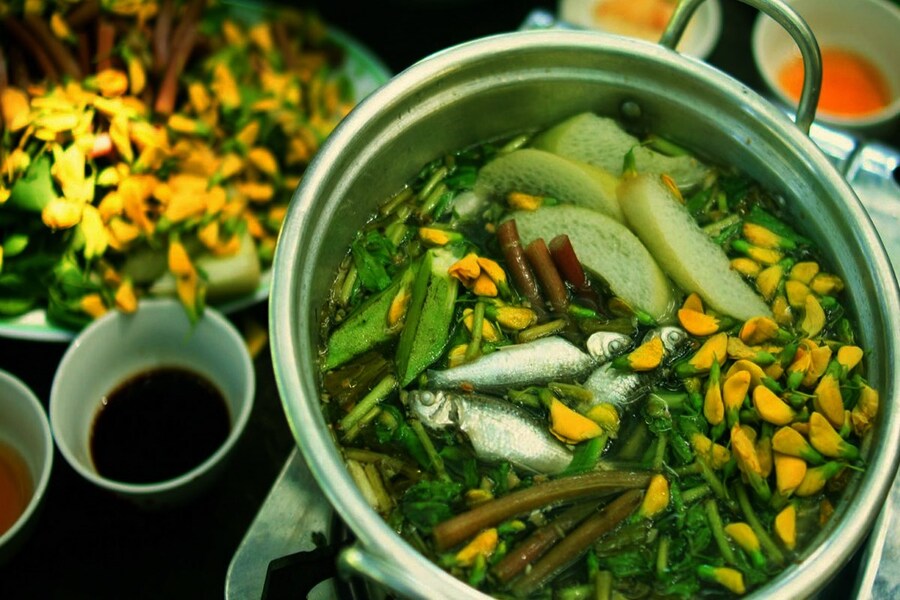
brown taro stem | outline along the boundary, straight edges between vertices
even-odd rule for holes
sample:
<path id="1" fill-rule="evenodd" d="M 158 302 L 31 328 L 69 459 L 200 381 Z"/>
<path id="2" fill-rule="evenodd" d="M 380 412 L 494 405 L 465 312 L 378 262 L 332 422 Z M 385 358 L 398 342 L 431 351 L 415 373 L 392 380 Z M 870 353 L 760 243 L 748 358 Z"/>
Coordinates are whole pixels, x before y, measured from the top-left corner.
<path id="1" fill-rule="evenodd" d="M 525 596 L 533 593 L 573 563 L 601 537 L 614 529 L 630 515 L 639 504 L 643 496 L 643 490 L 633 489 L 623 493 L 595 515 L 589 518 L 552 548 L 544 557 L 534 564 L 530 571 L 515 583 L 513 589 L 515 596 Z"/>
<path id="2" fill-rule="evenodd" d="M 506 583 L 518 575 L 542 555 L 579 523 L 585 519 L 598 508 L 596 502 L 587 502 L 574 505 L 547 524 L 537 529 L 527 538 L 510 551 L 493 569 L 493 573 L 501 583 Z"/>
<path id="3" fill-rule="evenodd" d="M 65 45 L 56 37 L 42 17 L 38 15 L 26 15 L 24 23 L 38 41 L 46 50 L 60 72 L 74 79 L 80 79 L 82 75 L 81 70 L 75 58 Z"/>
<path id="4" fill-rule="evenodd" d="M 173 112 L 177 98 L 179 78 L 193 49 L 198 33 L 198 25 L 195 19 L 183 33 L 180 37 L 174 38 L 174 45 L 170 61 L 167 67 L 158 91 L 154 108 L 157 113 L 168 115 Z M 178 31 L 183 30 L 180 25 Z"/>
<path id="5" fill-rule="evenodd" d="M 101 18 L 97 24 L 96 61 L 96 71 L 99 72 L 112 67 L 112 55 L 115 41 L 116 31 L 115 25 L 106 19 Z"/>
<path id="6" fill-rule="evenodd" d="M 273 32 L 275 43 L 283 58 L 286 69 L 292 71 L 297 68 L 298 64 L 297 58 L 293 50 L 287 28 L 284 22 L 280 21 L 276 21 L 273 25 Z"/>
<path id="7" fill-rule="evenodd" d="M 25 51 L 25 54 L 30 56 L 36 61 L 44 76 L 51 81 L 55 82 L 59 80 L 59 73 L 57 68 L 50 56 L 30 31 L 23 26 L 18 20 L 8 15 L 3 22 L 4 28 L 10 35 L 16 39 Z"/>
<path id="8" fill-rule="evenodd" d="M 569 301 L 566 287 L 553 261 L 549 250 L 543 238 L 536 238 L 525 249 L 525 255 L 534 272 L 552 307 L 557 316 L 565 316 Z"/>
<path id="9" fill-rule="evenodd" d="M 539 288 L 525 255 L 514 218 L 504 222 L 497 227 L 496 234 L 508 268 L 517 289 L 530 302 L 532 310 L 536 313 L 539 321 L 546 320 L 547 314 Z"/>
<path id="10" fill-rule="evenodd" d="M 85 0 L 73 8 L 66 16 L 66 21 L 71 28 L 79 29 L 95 20 L 99 13 L 100 9 L 100 0 Z"/>
<path id="11" fill-rule="evenodd" d="M 617 490 L 646 487 L 650 480 L 651 474 L 647 472 L 599 471 L 591 473 L 556 479 L 514 492 L 492 501 L 487 502 L 437 525 L 432 532 L 437 551 L 444 551 L 468 539 L 483 529 L 497 524 L 509 518 L 562 501 L 590 497 Z"/>
<path id="12" fill-rule="evenodd" d="M 79 66 L 83 73 L 89 73 L 91 70 L 91 47 L 89 34 L 85 32 L 79 32 L 77 35 L 77 58 Z"/>
<path id="13" fill-rule="evenodd" d="M 581 263 L 576 254 L 569 238 L 566 234 L 560 234 L 552 239 L 549 244 L 549 248 L 553 261 L 562 277 L 574 288 L 576 296 L 581 300 L 587 302 L 592 308 L 597 309 L 602 306 L 602 302 L 596 291 L 591 287 Z"/>
<path id="14" fill-rule="evenodd" d="M 153 32 L 153 68 L 156 73 L 162 73 L 169 61 L 170 39 L 174 10 L 174 5 L 173 0 L 164 0 L 160 8 L 155 24 Z"/>

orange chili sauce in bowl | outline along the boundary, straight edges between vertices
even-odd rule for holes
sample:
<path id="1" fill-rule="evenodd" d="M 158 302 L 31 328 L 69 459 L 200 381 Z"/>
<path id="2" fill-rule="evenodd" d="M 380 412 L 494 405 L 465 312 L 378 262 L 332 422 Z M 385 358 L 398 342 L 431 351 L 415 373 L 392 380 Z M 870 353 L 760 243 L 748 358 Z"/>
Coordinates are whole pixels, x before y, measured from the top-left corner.
<path id="1" fill-rule="evenodd" d="M 885 108 L 891 103 L 891 94 L 886 80 L 882 73 L 866 58 L 854 52 L 834 47 L 821 49 L 822 63 L 822 86 L 818 106 L 820 111 L 840 116 L 849 117 L 869 115 Z M 778 81 L 787 95 L 795 100 L 799 99 L 804 77 L 804 70 L 801 57 L 797 56 L 783 64 L 778 74 Z"/>

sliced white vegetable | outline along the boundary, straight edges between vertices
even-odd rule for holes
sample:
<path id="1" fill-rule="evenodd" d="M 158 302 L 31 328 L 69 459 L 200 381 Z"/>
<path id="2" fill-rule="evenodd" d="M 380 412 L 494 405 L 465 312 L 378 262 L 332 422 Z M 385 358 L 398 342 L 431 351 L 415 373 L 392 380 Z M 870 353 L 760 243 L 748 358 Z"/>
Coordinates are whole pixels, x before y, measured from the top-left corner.
<path id="1" fill-rule="evenodd" d="M 709 173 L 709 168 L 691 156 L 668 156 L 641 145 L 640 140 L 623 130 L 615 120 L 590 113 L 582 113 L 566 120 L 551 128 L 533 140 L 532 146 L 558 155 L 602 168 L 616 175 L 622 175 L 625 154 L 633 149 L 637 172 L 657 175 L 665 173 L 673 179 L 680 189 L 687 190 L 700 184 Z"/>
<path id="2" fill-rule="evenodd" d="M 256 290 L 259 285 L 261 276 L 261 268 L 254 241 L 249 234 L 244 234 L 241 239 L 241 246 L 236 254 L 222 257 L 205 254 L 198 257 L 195 262 L 196 267 L 206 273 L 208 283 L 206 299 L 211 302 L 242 296 Z M 157 296 L 173 296 L 176 292 L 175 278 L 167 271 L 150 287 L 150 294 Z"/>
<path id="3" fill-rule="evenodd" d="M 504 197 L 511 192 L 520 192 L 533 195 L 553 197 L 562 202 L 587 207 L 605 214 L 619 221 L 623 221 L 623 216 L 616 197 L 617 177 L 604 170 L 536 149 L 522 149 L 497 157 L 480 170 L 475 186 L 475 193 L 482 197 Z"/>
<path id="4" fill-rule="evenodd" d="M 624 225 L 603 214 L 587 208 L 567 205 L 540 208 L 537 212 L 521 211 L 513 213 L 522 242 L 526 244 L 539 237 L 549 243 L 556 235 L 567 234 L 578 258 L 585 268 L 604 280 L 613 292 L 631 306 L 644 311 L 659 322 L 671 320 L 677 300 L 676 294 L 664 273 L 638 238 Z"/>
<path id="5" fill-rule="evenodd" d="M 639 175 L 625 178 L 619 188 L 619 197 L 629 225 L 667 273 L 685 292 L 697 292 L 709 306 L 720 313 L 744 320 L 759 316 L 770 316 L 771 312 L 764 300 L 731 268 L 729 259 L 722 248 L 716 244 L 700 228 L 684 207 L 657 176 Z"/>

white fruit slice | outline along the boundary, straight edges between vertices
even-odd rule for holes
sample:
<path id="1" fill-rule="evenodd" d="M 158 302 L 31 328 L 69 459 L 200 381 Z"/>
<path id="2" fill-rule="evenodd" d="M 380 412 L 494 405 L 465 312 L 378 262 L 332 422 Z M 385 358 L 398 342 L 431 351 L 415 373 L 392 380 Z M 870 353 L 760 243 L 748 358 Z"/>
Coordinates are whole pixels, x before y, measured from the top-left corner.
<path id="1" fill-rule="evenodd" d="M 475 193 L 482 197 L 504 197 L 511 192 L 522 192 L 527 194 L 552 197 L 562 202 L 587 207 L 603 213 L 619 221 L 624 219 L 616 197 L 617 177 L 601 169 L 564 158 L 544 151 L 532 149 L 522 149 L 497 157 L 480 170 L 475 186 Z"/>
<path id="2" fill-rule="evenodd" d="M 604 280 L 613 292 L 631 306 L 645 312 L 659 322 L 666 322 L 672 318 L 677 299 L 671 284 L 644 245 L 626 226 L 605 215 L 590 209 L 569 205 L 543 207 L 536 211 L 518 211 L 513 214 L 523 245 L 542 237 L 548 244 L 558 234 L 567 234 L 580 261 L 585 268 Z"/>
<path id="3" fill-rule="evenodd" d="M 697 292 L 709 306 L 720 313 L 743 320 L 758 316 L 771 316 L 771 311 L 762 298 L 730 266 L 730 261 L 722 248 L 716 244 L 701 229 L 683 206 L 657 176 L 640 175 L 633 177 L 625 177 L 619 188 L 619 197 L 629 225 L 669 276 L 684 292 Z"/>
<path id="4" fill-rule="evenodd" d="M 637 173 L 668 174 L 683 191 L 700 185 L 709 172 L 709 167 L 689 155 L 668 156 L 641 145 L 639 140 L 622 129 L 614 119 L 599 116 L 592 113 L 582 113 L 566 120 L 551 128 L 533 140 L 531 146 L 574 160 L 602 168 L 616 175 L 622 175 L 625 154 L 633 149 Z"/>

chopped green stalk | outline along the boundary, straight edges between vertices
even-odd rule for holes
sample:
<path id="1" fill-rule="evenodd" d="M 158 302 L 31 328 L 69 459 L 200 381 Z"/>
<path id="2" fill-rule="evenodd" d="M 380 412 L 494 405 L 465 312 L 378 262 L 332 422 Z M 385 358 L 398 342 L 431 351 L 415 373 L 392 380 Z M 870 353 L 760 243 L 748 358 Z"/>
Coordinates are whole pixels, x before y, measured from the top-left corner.
<path id="1" fill-rule="evenodd" d="M 399 339 L 396 355 L 396 364 L 401 387 L 405 387 L 441 355 L 448 339 L 448 333 L 452 324 L 458 287 L 457 280 L 449 275 L 448 270 L 458 257 L 446 249 L 438 248 L 426 252 L 412 288 L 412 292 L 405 323 Z"/>
<path id="2" fill-rule="evenodd" d="M 702 458 L 698 457 L 694 460 L 699 468 L 699 472 L 715 495 L 731 510 L 736 511 L 736 507 L 733 500 L 728 496 L 727 491 L 723 484 L 718 478 L 716 474 Z"/>
<path id="3" fill-rule="evenodd" d="M 600 460 L 609 438 L 607 434 L 603 434 L 599 436 L 578 444 L 575 448 L 575 452 L 572 461 L 562 473 L 562 477 L 586 472 L 592 470 L 596 467 Z"/>
<path id="4" fill-rule="evenodd" d="M 594 579 L 595 591 L 594 600 L 611 600 L 612 596 L 613 576 L 611 572 L 606 570 L 598 571 Z"/>
<path id="5" fill-rule="evenodd" d="M 406 187 L 392 197 L 379 208 L 379 212 L 384 216 L 387 216 L 393 213 L 405 202 L 411 199 L 413 195 L 412 189 L 410 187 Z"/>
<path id="6" fill-rule="evenodd" d="M 473 311 L 473 321 L 471 333 L 471 340 L 466 348 L 465 357 L 467 361 L 473 359 L 480 354 L 484 320 L 485 314 L 485 303 L 478 300 Z"/>
<path id="7" fill-rule="evenodd" d="M 568 323 L 563 319 L 556 319 L 523 330 L 518 333 L 517 340 L 520 343 L 524 343 L 559 333 L 565 329 Z"/>
<path id="8" fill-rule="evenodd" d="M 432 192 L 437 185 L 445 179 L 449 172 L 449 170 L 446 166 L 442 166 L 435 170 L 430 177 L 419 191 L 417 195 L 418 202 L 423 202 Z"/>
<path id="9" fill-rule="evenodd" d="M 381 413 L 381 409 L 376 406 L 367 413 L 348 430 L 341 440 L 344 442 L 352 442 L 363 428 L 375 419 Z"/>
<path id="10" fill-rule="evenodd" d="M 558 396 L 579 403 L 594 401 L 594 394 L 580 385 L 557 382 L 552 382 L 547 385 L 551 391 Z"/>
<path id="11" fill-rule="evenodd" d="M 487 561 L 484 554 L 478 554 L 471 569 L 468 580 L 469 585 L 477 589 L 487 576 Z"/>
<path id="12" fill-rule="evenodd" d="M 656 569 L 656 574 L 657 578 L 662 579 L 666 576 L 668 568 L 668 558 L 670 542 L 670 538 L 666 535 L 662 535 L 659 540 L 659 543 L 657 548 Z"/>
<path id="13" fill-rule="evenodd" d="M 358 280 L 358 272 L 355 265 L 351 265 L 348 269 L 340 290 L 339 304 L 342 306 L 346 306 L 349 304 Z"/>
<path id="14" fill-rule="evenodd" d="M 445 470 L 443 461 L 433 444 L 432 441 L 421 422 L 416 419 L 412 419 L 410 425 L 418 438 L 428 457 L 431 465 L 435 473 L 442 480 L 451 481 Z"/>
<path id="15" fill-rule="evenodd" d="M 396 298 L 402 294 L 409 294 L 416 276 L 416 266 L 411 266 L 386 289 L 371 298 L 359 307 L 331 334 L 327 346 L 323 369 L 328 370 L 335 368 L 398 334 L 400 328 L 390 322 L 391 308 Z"/>
<path id="16" fill-rule="evenodd" d="M 690 155 L 690 153 L 683 147 L 667 139 L 655 134 L 651 134 L 646 139 L 646 145 L 652 149 L 653 149 L 668 156 L 679 156 Z"/>
<path id="17" fill-rule="evenodd" d="M 651 466 L 651 470 L 657 471 L 661 470 L 663 465 L 667 445 L 668 437 L 665 432 L 661 432 L 658 436 L 654 455 Z"/>
<path id="18" fill-rule="evenodd" d="M 522 134 L 515 137 L 505 144 L 498 150 L 498 154 L 506 154 L 525 146 L 531 139 L 531 134 Z"/>
<path id="19" fill-rule="evenodd" d="M 419 209 L 419 213 L 420 219 L 432 215 L 436 208 L 440 203 L 443 197 L 449 190 L 446 184 L 440 181 L 434 188 L 424 199 Z"/>
<path id="20" fill-rule="evenodd" d="M 760 543 L 766 554 L 774 562 L 779 565 L 784 564 L 784 556 L 760 522 L 753 509 L 745 487 L 738 481 L 734 487 L 740 508 L 744 515 L 746 521 L 758 538 Z"/>
<path id="21" fill-rule="evenodd" d="M 686 505 L 690 504 L 704 497 L 712 492 L 712 491 L 709 485 L 701 485 L 684 491 L 681 496 L 683 503 Z"/>
<path id="22" fill-rule="evenodd" d="M 358 422 L 362 419 L 397 387 L 397 379 L 392 375 L 388 374 L 377 384 L 372 389 L 339 423 L 339 428 L 344 431 L 348 431 Z"/>
<path id="23" fill-rule="evenodd" d="M 733 565 L 737 565 L 737 559 L 725 533 L 722 521 L 718 511 L 718 507 L 715 499 L 707 499 L 704 505 L 707 518 L 715 541 L 725 561 Z"/>

